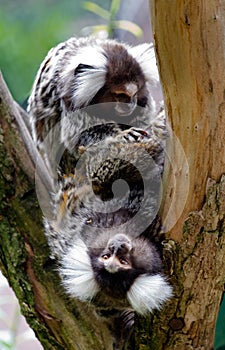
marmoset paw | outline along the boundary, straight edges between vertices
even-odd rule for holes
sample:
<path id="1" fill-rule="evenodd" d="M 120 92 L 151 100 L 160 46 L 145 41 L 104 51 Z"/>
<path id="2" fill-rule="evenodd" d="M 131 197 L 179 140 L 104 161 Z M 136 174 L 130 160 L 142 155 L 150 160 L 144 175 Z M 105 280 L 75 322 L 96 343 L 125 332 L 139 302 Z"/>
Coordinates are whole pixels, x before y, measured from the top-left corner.
<path id="1" fill-rule="evenodd" d="M 126 142 L 148 142 L 150 135 L 146 130 L 139 128 L 132 127 L 130 128 L 120 132 L 117 138 L 121 139 Z"/>

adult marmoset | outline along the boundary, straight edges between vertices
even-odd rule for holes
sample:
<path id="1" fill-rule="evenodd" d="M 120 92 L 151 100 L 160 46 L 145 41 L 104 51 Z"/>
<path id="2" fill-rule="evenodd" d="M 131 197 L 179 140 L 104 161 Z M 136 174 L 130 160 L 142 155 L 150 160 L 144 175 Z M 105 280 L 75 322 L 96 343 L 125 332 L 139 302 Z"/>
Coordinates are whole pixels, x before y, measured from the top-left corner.
<path id="1" fill-rule="evenodd" d="M 67 127 L 63 124 L 70 118 L 78 118 L 74 112 L 89 105 L 104 104 L 103 117 L 114 121 L 117 115 L 119 123 L 126 123 L 131 126 L 135 126 L 134 122 L 137 117 L 136 111 L 138 106 L 142 109 L 138 111 L 138 119 L 146 119 L 146 123 L 139 127 L 143 127 L 149 124 L 150 114 L 154 115 L 154 104 L 151 93 L 151 86 L 158 81 L 158 73 L 152 44 L 143 44 L 133 47 L 110 40 L 102 40 L 94 38 L 72 38 L 51 49 L 42 63 L 36 77 L 28 103 L 28 111 L 31 117 L 33 139 L 40 146 L 51 129 L 59 122 L 61 130 Z M 103 123 L 98 109 L 98 118 L 94 120 L 82 120 L 82 126 L 80 132 L 90 128 L 94 125 Z M 110 106 L 109 102 L 113 103 L 113 113 L 107 110 Z M 148 108 L 148 113 L 142 116 L 144 108 Z"/>
<path id="2" fill-rule="evenodd" d="M 122 349 L 133 328 L 134 320 L 134 311 L 144 315 L 162 307 L 165 302 L 172 296 L 172 289 L 163 273 L 161 257 L 151 232 L 148 227 L 157 215 L 162 167 L 163 142 L 157 133 L 155 124 L 150 133 L 134 129 L 124 131 L 113 137 L 107 137 L 101 142 L 97 142 L 84 151 L 85 159 L 81 161 L 81 167 L 77 164 L 74 174 L 68 174 L 61 179 L 58 190 L 53 200 L 55 215 L 53 219 L 45 218 L 45 232 L 47 236 L 52 258 L 56 259 L 63 286 L 69 295 L 84 302 L 92 302 L 98 315 L 106 319 L 115 340 L 115 349 Z M 112 186 L 121 179 L 125 180 L 128 186 L 119 186 L 118 191 L 112 191 Z M 143 232 L 148 228 L 147 235 Z M 159 129 L 163 125 L 159 123 Z"/>
<path id="3" fill-rule="evenodd" d="M 94 305 L 96 314 L 106 320 L 114 338 L 115 349 L 122 349 L 129 337 L 134 325 L 134 312 L 144 315 L 155 310 L 160 309 L 172 295 L 172 288 L 164 275 L 160 254 L 155 244 L 147 237 L 143 236 L 140 222 L 137 218 L 140 199 L 140 187 L 131 190 L 132 194 L 124 201 L 124 195 L 119 202 L 118 197 L 102 202 L 100 198 L 95 196 L 90 186 L 86 184 L 80 186 L 75 176 L 65 178 L 55 199 L 55 207 L 57 215 L 53 220 L 45 220 L 45 230 L 52 256 L 58 262 L 58 270 L 62 280 L 62 284 L 69 295 L 84 302 L 90 302 Z M 154 201 L 153 196 L 147 196 L 145 204 L 145 213 L 141 212 L 142 222 L 148 219 Z"/>

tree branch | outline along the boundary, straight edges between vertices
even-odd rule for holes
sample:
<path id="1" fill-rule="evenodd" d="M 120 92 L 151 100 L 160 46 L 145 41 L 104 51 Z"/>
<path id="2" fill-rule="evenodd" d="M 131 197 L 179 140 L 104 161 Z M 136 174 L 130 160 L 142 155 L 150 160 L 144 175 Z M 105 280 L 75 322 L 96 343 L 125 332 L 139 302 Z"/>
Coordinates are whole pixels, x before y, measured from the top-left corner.
<path id="1" fill-rule="evenodd" d="M 29 117 L 27 113 L 13 100 L 11 95 L 5 83 L 1 71 L 0 73 L 0 85 L 1 107 L 3 112 L 7 117 L 7 115 L 11 116 L 11 122 L 17 121 L 16 122 L 19 130 L 19 134 L 22 139 L 29 157 L 24 157 L 23 153 L 18 155 L 21 161 L 26 163 L 27 160 L 31 161 L 33 165 L 29 164 L 29 169 L 27 169 L 28 174 L 30 178 L 34 178 L 35 169 L 42 169 L 39 175 L 41 177 L 41 181 L 46 188 L 46 190 L 54 192 L 53 182 L 49 175 L 44 162 L 42 158 L 35 147 L 30 134 L 27 126 Z M 27 166 L 24 163 L 23 166 Z"/>

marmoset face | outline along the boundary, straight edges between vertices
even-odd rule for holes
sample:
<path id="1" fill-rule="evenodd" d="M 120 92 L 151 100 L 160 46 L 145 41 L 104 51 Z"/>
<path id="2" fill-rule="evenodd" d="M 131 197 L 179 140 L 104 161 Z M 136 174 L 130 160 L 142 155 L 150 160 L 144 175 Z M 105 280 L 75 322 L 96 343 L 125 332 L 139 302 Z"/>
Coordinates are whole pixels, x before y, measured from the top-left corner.
<path id="1" fill-rule="evenodd" d="M 100 264 L 110 273 L 116 273 L 120 271 L 132 269 L 132 261 L 131 257 L 132 251 L 132 245 L 131 240 L 126 237 L 126 236 L 121 234 L 121 235 L 118 234 L 113 238 L 109 240 L 106 248 L 100 255 L 98 259 L 99 263 Z"/>

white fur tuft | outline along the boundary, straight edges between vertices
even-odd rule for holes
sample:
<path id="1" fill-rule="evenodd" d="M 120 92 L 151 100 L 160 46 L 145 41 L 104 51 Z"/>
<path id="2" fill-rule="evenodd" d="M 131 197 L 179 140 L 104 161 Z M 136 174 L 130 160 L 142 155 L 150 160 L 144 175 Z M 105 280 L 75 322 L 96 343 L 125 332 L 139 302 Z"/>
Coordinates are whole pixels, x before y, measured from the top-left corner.
<path id="1" fill-rule="evenodd" d="M 60 274 L 62 278 L 62 283 L 66 290 L 70 295 L 83 301 L 91 300 L 97 293 L 99 289 L 97 284 L 94 278 L 94 275 L 89 256 L 87 252 L 87 248 L 83 241 L 79 239 L 75 243 L 68 251 L 62 260 L 62 265 L 60 269 Z"/>
<path id="2" fill-rule="evenodd" d="M 140 314 L 144 315 L 148 312 L 152 312 L 155 309 L 160 309 L 165 301 L 172 297 L 172 287 L 168 284 L 166 280 L 163 276 L 159 274 L 155 275 L 149 275 L 145 274 L 138 277 L 133 284 L 127 293 L 127 298 L 134 310 Z"/>
<path id="3" fill-rule="evenodd" d="M 103 87 L 105 83 L 106 69 L 107 59 L 102 48 L 96 46 L 96 47 L 89 46 L 87 47 L 80 48 L 78 55 L 73 56 L 70 62 L 65 69 L 63 73 L 64 78 L 66 82 L 68 76 L 74 76 L 74 72 L 79 64 L 89 65 L 93 68 L 91 69 L 84 70 L 84 72 L 79 74 L 75 77 L 75 86 L 73 94 L 74 104 L 76 106 L 79 108 L 81 106 L 86 106 L 93 98 L 99 90 Z M 80 104 L 77 106 L 77 102 Z"/>
<path id="4" fill-rule="evenodd" d="M 73 96 L 76 106 L 76 102 L 79 101 L 79 105 L 81 106 L 85 106 L 89 104 L 89 103 L 94 97 L 99 90 L 104 86 L 105 82 L 105 75 L 106 71 L 100 68 L 92 68 L 94 69 L 84 71 L 83 73 L 79 74 L 76 78 L 76 88 L 73 94 Z"/>
<path id="5" fill-rule="evenodd" d="M 129 54 L 133 56 L 137 61 L 141 67 L 144 74 L 147 80 L 152 84 L 156 84 L 159 80 L 158 68 L 157 67 L 154 49 L 153 44 L 149 44 L 145 43 L 129 48 L 128 50 Z"/>

